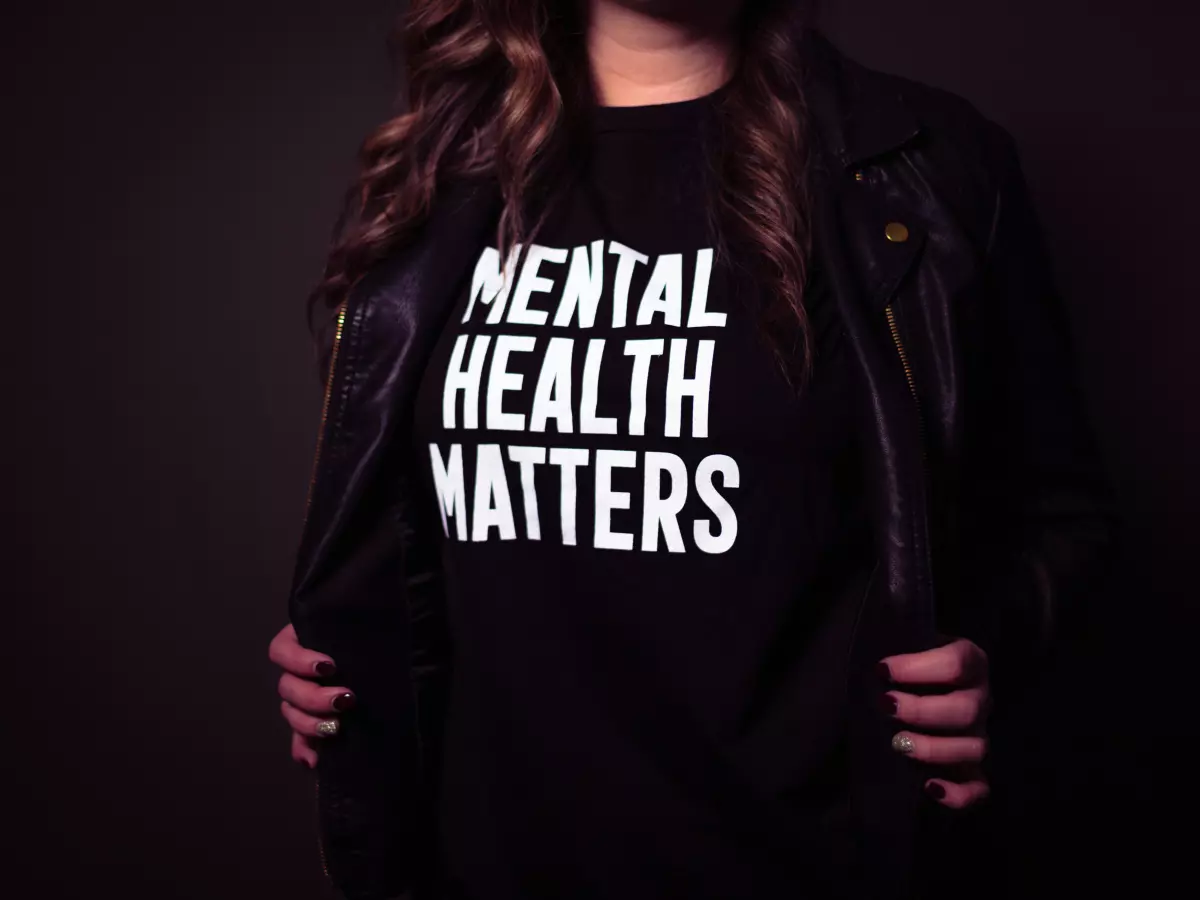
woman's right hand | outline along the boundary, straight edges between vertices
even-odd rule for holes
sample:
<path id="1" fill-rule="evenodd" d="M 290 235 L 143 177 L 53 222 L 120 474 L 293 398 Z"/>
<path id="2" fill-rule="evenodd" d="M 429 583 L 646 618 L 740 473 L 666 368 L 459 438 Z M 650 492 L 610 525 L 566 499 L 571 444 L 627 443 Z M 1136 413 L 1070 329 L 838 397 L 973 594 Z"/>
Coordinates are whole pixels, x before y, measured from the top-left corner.
<path id="1" fill-rule="evenodd" d="M 269 659 L 283 669 L 278 684 L 278 692 L 281 698 L 281 713 L 292 730 L 291 753 L 293 759 L 313 769 L 317 764 L 317 742 L 337 733 L 337 714 L 352 709 L 355 701 L 354 694 L 344 687 L 324 687 L 314 682 L 317 677 L 327 677 L 337 671 L 334 661 L 326 655 L 307 649 L 300 644 L 293 626 L 289 623 L 274 636 L 269 645 Z"/>

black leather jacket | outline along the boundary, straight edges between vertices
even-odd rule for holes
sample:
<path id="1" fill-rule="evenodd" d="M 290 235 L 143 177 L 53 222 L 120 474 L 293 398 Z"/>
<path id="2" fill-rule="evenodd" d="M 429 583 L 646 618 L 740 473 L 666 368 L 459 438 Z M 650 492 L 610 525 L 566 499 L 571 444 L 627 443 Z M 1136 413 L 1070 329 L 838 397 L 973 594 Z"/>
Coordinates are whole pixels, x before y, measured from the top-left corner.
<path id="1" fill-rule="evenodd" d="M 915 765 L 889 749 L 892 727 L 877 710 L 876 662 L 885 655 L 930 647 L 940 634 L 967 635 L 989 651 L 1001 701 L 1006 678 L 1031 664 L 1109 555 L 1113 526 L 1110 498 L 1074 379 L 1067 327 L 1012 140 L 962 99 L 920 84 L 867 70 L 812 33 L 808 36 L 808 97 L 822 157 L 815 188 L 817 252 L 835 290 L 863 392 L 862 426 L 871 435 L 865 479 L 873 513 L 878 563 L 865 596 L 852 650 L 850 752 L 865 863 L 861 896 L 903 895 L 911 886 L 922 778 Z M 436 854 L 429 790 L 435 778 L 443 677 L 452 659 L 440 604 L 435 527 L 412 497 L 407 431 L 419 376 L 452 302 L 451 292 L 494 226 L 501 204 L 494 185 L 462 183 L 444 191 L 419 239 L 375 268 L 347 298 L 322 355 L 328 387 L 309 503 L 290 599 L 290 615 L 302 643 L 331 655 L 339 666 L 335 681 L 357 693 L 357 707 L 318 752 L 318 820 L 323 861 L 338 890 L 351 900 L 437 895 L 427 884 Z"/>

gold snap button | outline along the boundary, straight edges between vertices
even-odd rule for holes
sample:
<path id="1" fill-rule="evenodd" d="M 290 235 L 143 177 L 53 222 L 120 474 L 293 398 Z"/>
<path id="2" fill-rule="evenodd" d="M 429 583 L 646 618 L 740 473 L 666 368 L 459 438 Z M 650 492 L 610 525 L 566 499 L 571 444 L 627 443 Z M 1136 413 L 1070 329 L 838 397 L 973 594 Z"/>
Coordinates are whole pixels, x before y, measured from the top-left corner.
<path id="1" fill-rule="evenodd" d="M 900 243 L 907 241 L 909 237 L 909 230 L 903 223 L 895 222 L 891 222 L 886 225 L 885 230 L 885 235 L 888 241 Z"/>

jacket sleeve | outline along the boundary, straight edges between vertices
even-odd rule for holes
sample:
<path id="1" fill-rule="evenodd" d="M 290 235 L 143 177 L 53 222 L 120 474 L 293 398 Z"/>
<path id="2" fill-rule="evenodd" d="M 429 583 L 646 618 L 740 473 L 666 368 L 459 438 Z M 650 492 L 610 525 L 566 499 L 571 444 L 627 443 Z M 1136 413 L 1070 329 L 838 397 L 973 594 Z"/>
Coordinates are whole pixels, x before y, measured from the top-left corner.
<path id="1" fill-rule="evenodd" d="M 412 519 L 420 506 L 412 491 L 415 456 L 399 436 L 402 426 L 391 410 L 391 386 L 400 354 L 368 343 L 382 341 L 364 290 L 356 302 L 352 297 L 335 355 L 336 315 L 318 326 L 315 337 L 318 366 L 330 390 L 321 466 L 298 559 L 289 612 L 301 644 L 331 655 L 338 671 L 322 683 L 344 685 L 356 693 L 356 708 L 341 717 L 339 734 L 321 741 L 317 767 L 317 825 L 323 860 L 339 896 L 348 900 L 407 898 L 432 876 L 435 853 L 431 808 L 434 779 L 430 764 L 442 678 L 448 669 L 448 646 L 442 617 L 435 534 Z"/>
<path id="2" fill-rule="evenodd" d="M 403 455 L 396 468 L 398 500 L 393 513 L 400 544 L 404 549 L 404 593 L 409 620 L 408 626 L 413 635 L 411 668 L 424 732 L 432 738 L 439 734 L 451 661 L 451 648 L 445 605 L 444 582 L 441 565 L 441 530 L 433 513 L 436 501 L 423 486 L 417 471 L 425 462 L 414 453 Z M 333 310 L 314 330 L 314 352 L 322 385 L 327 385 L 333 357 L 334 337 L 337 331 L 337 310 Z M 429 762 L 437 763 L 439 755 L 435 745 L 428 749 Z"/>
<path id="3" fill-rule="evenodd" d="M 300 643 L 331 655 L 339 668 L 333 679 L 357 693 L 356 707 L 343 716 L 339 733 L 322 743 L 317 762 L 318 821 L 328 873 L 345 900 L 385 900 L 406 894 L 435 896 L 442 863 L 433 806 L 439 775 L 443 697 L 451 665 L 440 556 L 443 534 L 428 478 L 429 452 L 413 444 L 412 425 L 419 386 L 456 292 L 468 279 L 479 244 L 491 238 L 503 208 L 503 196 L 492 178 L 447 182 L 420 229 L 371 266 L 347 293 L 340 341 L 331 344 L 338 327 L 326 321 L 317 329 L 319 367 L 329 374 L 322 447 L 293 577 L 290 611 Z"/>
<path id="4" fill-rule="evenodd" d="M 964 359 L 970 400 L 966 403 L 961 502 L 964 561 L 959 580 L 970 626 L 966 629 L 989 653 L 997 682 L 1020 681 L 1086 609 L 1101 588 L 1101 577 L 1113 555 L 1116 526 L 1113 498 L 1077 379 L 1069 323 L 1051 269 L 1044 240 L 1012 137 L 994 125 L 996 187 L 983 261 L 983 300 Z"/>

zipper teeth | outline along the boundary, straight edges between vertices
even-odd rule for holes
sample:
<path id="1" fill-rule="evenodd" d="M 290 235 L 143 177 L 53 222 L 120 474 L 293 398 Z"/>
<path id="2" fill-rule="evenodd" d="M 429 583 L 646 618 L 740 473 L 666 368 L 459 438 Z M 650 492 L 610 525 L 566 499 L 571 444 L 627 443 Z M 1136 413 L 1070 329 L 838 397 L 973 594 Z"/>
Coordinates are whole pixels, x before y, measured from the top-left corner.
<path id="1" fill-rule="evenodd" d="M 323 872 L 326 878 L 332 880 L 330 874 L 323 840 L 320 831 L 319 813 L 320 807 L 320 782 L 318 776 L 314 782 L 315 788 L 315 801 L 318 814 L 317 831 L 317 844 L 320 863 Z"/>
<path id="2" fill-rule="evenodd" d="M 913 372 L 907 352 L 900 335 L 898 324 L 892 305 L 888 304 L 885 308 L 889 329 L 903 368 L 908 386 L 916 407 L 921 444 L 922 459 L 925 459 L 925 423 Z"/>
<path id="3" fill-rule="evenodd" d="M 346 305 L 344 301 L 339 307 L 336 318 L 336 324 L 328 370 L 326 376 L 324 392 L 312 469 L 305 507 L 304 521 L 307 525 L 312 503 L 331 402 L 335 371 L 346 319 Z M 316 775 L 314 781 L 314 798 L 317 815 L 316 832 L 318 853 L 322 870 L 326 878 L 331 880 L 324 843 L 320 829 L 320 777 Z"/>
<path id="4" fill-rule="evenodd" d="M 907 352 L 900 335 L 897 319 L 891 304 L 888 304 L 885 309 L 891 335 L 901 361 L 916 410 L 921 457 L 923 467 L 928 464 L 926 430 L 924 418 L 914 376 Z M 923 541 L 927 571 L 932 572 L 932 562 L 930 545 L 927 532 Z"/>
<path id="5" fill-rule="evenodd" d="M 327 373 L 311 475 L 306 501 L 304 518 L 306 523 L 311 506 L 319 462 L 323 446 L 327 420 L 330 407 L 334 375 L 346 318 L 346 307 L 344 301 L 339 307 L 336 319 L 336 326 L 328 371 Z"/>

